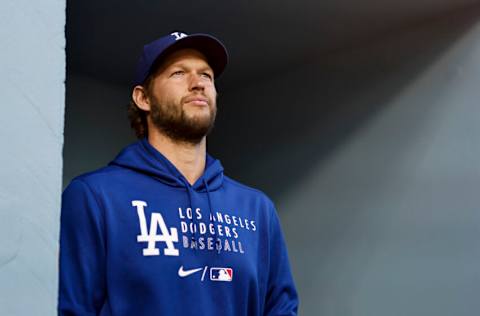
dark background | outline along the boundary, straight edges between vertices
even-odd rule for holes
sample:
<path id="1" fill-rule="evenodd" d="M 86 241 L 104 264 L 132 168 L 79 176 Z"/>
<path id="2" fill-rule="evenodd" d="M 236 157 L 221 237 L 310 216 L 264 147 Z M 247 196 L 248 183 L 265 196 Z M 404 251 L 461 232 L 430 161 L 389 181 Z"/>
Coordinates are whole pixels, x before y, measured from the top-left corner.
<path id="1" fill-rule="evenodd" d="M 267 192 L 277 204 L 289 247 L 293 270 L 301 297 L 301 315 L 474 315 L 480 308 L 477 297 L 480 292 L 480 265 L 478 197 L 480 148 L 478 141 L 480 111 L 477 104 L 480 79 L 480 34 L 477 23 L 480 16 L 478 1 L 469 0 L 365 1 L 206 1 L 87 1 L 67 2 L 67 83 L 64 160 L 64 186 L 76 175 L 102 166 L 109 162 L 123 146 L 135 140 L 125 115 L 134 67 L 143 45 L 173 30 L 210 33 L 221 39 L 229 50 L 231 63 L 217 83 L 219 112 L 216 126 L 208 141 L 208 151 L 221 160 L 229 176 Z"/>

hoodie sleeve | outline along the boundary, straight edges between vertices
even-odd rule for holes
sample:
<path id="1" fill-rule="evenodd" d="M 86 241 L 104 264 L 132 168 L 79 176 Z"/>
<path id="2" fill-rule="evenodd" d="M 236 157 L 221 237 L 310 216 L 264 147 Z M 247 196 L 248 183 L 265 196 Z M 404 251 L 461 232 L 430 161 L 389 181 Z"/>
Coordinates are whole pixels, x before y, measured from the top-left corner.
<path id="1" fill-rule="evenodd" d="M 290 268 L 286 246 L 281 228 L 280 222 L 275 208 L 272 205 L 270 223 L 269 269 L 267 291 L 264 316 L 292 316 L 297 315 L 297 311 L 299 302 Z"/>
<path id="2" fill-rule="evenodd" d="M 105 278 L 105 244 L 103 228 L 103 214 L 93 192 L 85 182 L 77 179 L 70 184 L 63 193 L 62 198 L 60 237 L 60 256 L 58 310 L 58 315 L 78 316 L 98 315 L 104 303 L 106 295 Z"/>

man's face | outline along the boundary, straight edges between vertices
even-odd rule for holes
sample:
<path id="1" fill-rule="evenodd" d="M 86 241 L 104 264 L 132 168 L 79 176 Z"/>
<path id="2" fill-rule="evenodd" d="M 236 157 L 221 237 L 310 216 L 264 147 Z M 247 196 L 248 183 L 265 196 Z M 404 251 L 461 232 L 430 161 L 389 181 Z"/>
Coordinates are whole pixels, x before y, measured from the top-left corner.
<path id="1" fill-rule="evenodd" d="M 216 114 L 216 91 L 214 83 L 214 74 L 204 55 L 194 49 L 183 49 L 170 54 L 160 66 L 147 90 L 149 99 L 151 104 L 150 117 L 152 123 L 160 131 L 175 141 L 197 144 L 208 134 L 213 127 Z"/>

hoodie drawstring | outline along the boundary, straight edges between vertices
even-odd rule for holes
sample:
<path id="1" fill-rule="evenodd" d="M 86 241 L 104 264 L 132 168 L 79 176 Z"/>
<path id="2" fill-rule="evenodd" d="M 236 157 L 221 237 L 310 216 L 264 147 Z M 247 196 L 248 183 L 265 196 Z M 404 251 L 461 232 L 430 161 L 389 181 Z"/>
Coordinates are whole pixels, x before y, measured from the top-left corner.
<path id="1" fill-rule="evenodd" d="M 192 240 L 190 241 L 197 243 L 198 239 L 197 237 L 198 222 L 196 218 L 195 210 L 193 209 L 192 200 L 192 194 L 190 185 L 184 180 L 182 179 L 183 183 L 184 182 L 188 197 L 189 202 L 188 206 L 191 210 L 192 214 L 192 221 L 194 225 Z"/>
<path id="2" fill-rule="evenodd" d="M 206 180 L 204 179 L 203 178 L 203 182 L 205 186 L 207 194 L 207 198 L 209 207 L 209 212 L 210 216 L 209 218 L 211 222 L 213 219 L 214 214 L 213 213 L 212 199 L 211 199 L 209 187 Z M 218 233 L 216 225 L 214 225 L 215 236 L 216 242 L 215 242 L 217 251 L 219 254 L 221 251 L 221 244 L 218 244 L 217 241 L 219 241 L 218 237 L 217 239 Z"/>
<path id="3" fill-rule="evenodd" d="M 206 189 L 208 202 L 209 208 L 210 219 L 214 218 L 213 217 L 212 208 L 211 198 L 210 195 L 210 191 L 207 183 L 205 179 L 203 179 L 203 183 L 204 183 Z"/>
<path id="4" fill-rule="evenodd" d="M 198 243 L 198 235 L 197 230 L 199 229 L 199 225 L 198 221 L 196 217 L 196 213 L 192 205 L 192 195 L 193 195 L 191 187 L 186 181 L 187 180 L 182 179 L 183 183 L 184 182 L 188 197 L 189 203 L 188 207 L 190 207 L 192 214 L 192 222 L 195 228 L 193 230 L 192 242 Z M 211 195 L 207 181 L 203 178 L 203 183 L 205 187 L 206 191 L 209 210 L 209 221 L 211 222 L 214 217 L 213 211 L 213 207 Z M 218 238 L 218 231 L 216 225 L 214 225 L 215 237 L 214 235 L 215 241 L 215 245 L 218 255 L 221 251 L 221 245 Z"/>

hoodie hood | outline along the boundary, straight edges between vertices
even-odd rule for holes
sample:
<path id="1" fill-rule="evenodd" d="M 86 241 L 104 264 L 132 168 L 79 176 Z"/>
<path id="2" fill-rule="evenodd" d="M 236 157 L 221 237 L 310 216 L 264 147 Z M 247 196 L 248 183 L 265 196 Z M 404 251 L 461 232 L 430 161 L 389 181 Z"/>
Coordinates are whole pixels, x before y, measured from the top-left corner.
<path id="1" fill-rule="evenodd" d="M 201 192 L 212 191 L 219 189 L 222 185 L 223 181 L 223 167 L 219 161 L 206 153 L 206 163 L 203 175 L 192 185 L 191 185 L 175 166 L 162 154 L 150 144 L 145 137 L 122 150 L 114 160 L 109 165 L 130 169 L 150 176 L 167 185 L 175 187 L 192 189 L 197 192 Z"/>

